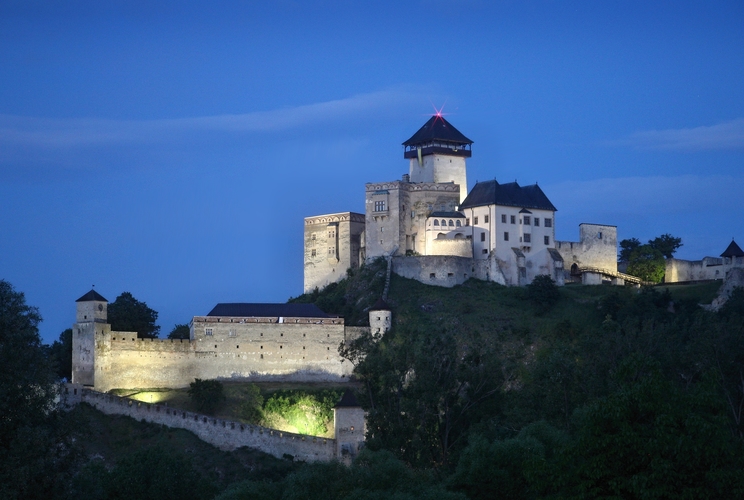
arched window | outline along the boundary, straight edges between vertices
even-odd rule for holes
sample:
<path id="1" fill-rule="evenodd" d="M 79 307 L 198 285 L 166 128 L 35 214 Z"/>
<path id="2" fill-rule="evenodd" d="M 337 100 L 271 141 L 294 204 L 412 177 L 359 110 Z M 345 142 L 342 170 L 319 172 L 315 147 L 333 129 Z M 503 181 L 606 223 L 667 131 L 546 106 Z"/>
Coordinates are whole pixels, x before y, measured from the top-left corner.
<path id="1" fill-rule="evenodd" d="M 437 226 L 439 226 L 439 221 L 435 219 L 434 221 L 434 225 Z"/>
<path id="2" fill-rule="evenodd" d="M 454 226 L 454 224 L 452 220 L 449 220 L 448 223 L 449 226 Z"/>
<path id="3" fill-rule="evenodd" d="M 446 224 L 446 220 L 443 219 L 441 222 L 442 227 L 443 226 L 444 226 L 448 225 Z"/>
<path id="4" fill-rule="evenodd" d="M 462 221 L 458 220 L 456 222 L 456 227 L 461 227 L 461 222 Z"/>
<path id="5" fill-rule="evenodd" d="M 446 237 L 447 236 L 443 233 L 438 233 L 437 238 L 438 239 L 445 239 Z"/>
<path id="6" fill-rule="evenodd" d="M 454 239 L 463 239 L 464 237 L 465 236 L 461 233 L 456 233 L 454 237 Z"/>
<path id="7" fill-rule="evenodd" d="M 571 272 L 571 275 L 575 276 L 580 274 L 579 271 L 578 265 L 575 263 L 571 266 L 570 274 Z"/>

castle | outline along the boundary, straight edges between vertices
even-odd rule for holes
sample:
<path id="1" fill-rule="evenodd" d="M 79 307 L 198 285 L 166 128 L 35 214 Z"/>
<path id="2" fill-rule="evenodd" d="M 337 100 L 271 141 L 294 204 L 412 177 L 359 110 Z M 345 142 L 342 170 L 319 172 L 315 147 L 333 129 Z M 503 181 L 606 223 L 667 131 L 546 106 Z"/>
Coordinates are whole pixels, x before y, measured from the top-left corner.
<path id="1" fill-rule="evenodd" d="M 617 228 L 611 225 L 581 224 L 579 242 L 560 242 L 555 240 L 556 209 L 538 185 L 521 186 L 516 182 L 501 184 L 495 180 L 477 183 L 468 194 L 466 160 L 471 157 L 473 142 L 454 127 L 439 113 L 429 119 L 413 136 L 403 143 L 405 159 L 409 161 L 408 172 L 400 180 L 365 184 L 365 214 L 345 212 L 306 217 L 304 228 L 304 289 L 306 293 L 344 278 L 347 270 L 379 257 L 391 258 L 393 273 L 431 285 L 452 286 L 462 283 L 471 277 L 507 285 L 526 285 L 538 275 L 548 275 L 560 285 L 578 278 L 585 284 L 597 284 L 609 280 L 617 284 L 633 278 L 617 274 Z"/>
<path id="2" fill-rule="evenodd" d="M 312 304 L 252 304 L 246 303 L 218 304 L 205 316 L 195 316 L 191 323 L 190 340 L 138 339 L 137 333 L 112 331 L 107 321 L 107 300 L 93 289 L 76 300 L 76 322 L 73 326 L 72 382 L 88 386 L 103 392 L 116 388 L 126 389 L 187 387 L 194 379 L 304 381 L 346 381 L 353 368 L 349 362 L 344 363 L 338 352 L 341 343 L 361 333 L 369 328 L 345 326 L 343 318 L 326 314 Z M 374 308 L 370 311 L 370 323 L 376 331 L 389 329 L 389 311 L 379 311 Z"/>

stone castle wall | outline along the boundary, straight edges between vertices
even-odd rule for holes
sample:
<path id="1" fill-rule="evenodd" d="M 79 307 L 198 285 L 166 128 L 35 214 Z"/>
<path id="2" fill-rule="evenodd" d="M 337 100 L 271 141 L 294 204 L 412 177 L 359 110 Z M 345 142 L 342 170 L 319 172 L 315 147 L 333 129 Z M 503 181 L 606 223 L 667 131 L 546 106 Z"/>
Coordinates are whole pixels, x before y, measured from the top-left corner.
<path id="1" fill-rule="evenodd" d="M 201 316 L 192 321 L 192 340 L 140 339 L 133 333 L 107 331 L 96 336 L 95 355 L 95 379 L 88 384 L 103 392 L 116 388 L 128 389 L 147 388 L 170 388 L 187 387 L 194 379 L 304 381 L 346 381 L 353 368 L 350 363 L 344 363 L 338 353 L 338 346 L 346 339 L 347 331 L 341 318 L 232 318 Z M 347 334 L 354 336 L 360 333 L 351 327 Z"/>
<path id="2" fill-rule="evenodd" d="M 559 252 L 564 261 L 564 271 L 570 274 L 572 266 L 579 268 L 593 268 L 617 271 L 617 230 L 616 226 L 583 223 L 579 225 L 580 233 L 580 242 L 556 241 L 555 249 Z"/>
<path id="3" fill-rule="evenodd" d="M 723 259 L 719 258 L 707 257 L 701 260 L 692 261 L 677 259 L 666 259 L 666 264 L 664 282 L 669 283 L 706 280 L 724 279 Z"/>
<path id="4" fill-rule="evenodd" d="M 322 215 L 304 218 L 304 292 L 309 293 L 316 287 L 321 288 L 332 282 L 336 282 L 346 276 L 347 269 L 359 268 L 362 258 L 361 254 L 365 224 L 365 215 L 351 212 Z"/>
<path id="5" fill-rule="evenodd" d="M 81 392 L 70 399 L 70 404 L 84 401 L 105 414 L 125 415 L 136 419 L 190 431 L 204 441 L 212 444 L 223 450 L 232 450 L 245 446 L 254 448 L 279 458 L 289 454 L 297 460 L 310 461 L 325 461 L 333 459 L 336 455 L 337 445 L 336 440 L 290 433 L 170 408 L 159 404 L 151 404 L 78 387 L 73 390 Z"/>

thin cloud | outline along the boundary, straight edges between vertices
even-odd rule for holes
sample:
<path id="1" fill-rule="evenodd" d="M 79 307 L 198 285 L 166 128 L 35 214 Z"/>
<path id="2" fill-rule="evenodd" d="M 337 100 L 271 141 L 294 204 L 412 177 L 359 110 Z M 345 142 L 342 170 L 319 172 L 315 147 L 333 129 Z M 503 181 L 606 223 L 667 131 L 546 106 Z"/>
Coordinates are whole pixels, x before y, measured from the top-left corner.
<path id="1" fill-rule="evenodd" d="M 744 117 L 710 126 L 703 126 L 692 128 L 640 131 L 632 134 L 627 138 L 617 141 L 609 141 L 609 145 L 629 146 L 637 149 L 648 150 L 693 151 L 727 150 L 734 149 L 744 149 Z"/>
<path id="2" fill-rule="evenodd" d="M 0 114 L 0 143 L 7 146 L 57 148 L 71 148 L 89 146 L 110 145 L 135 142 L 149 143 L 176 138 L 187 133 L 212 131 L 238 133 L 271 133 L 313 124 L 326 124 L 343 121 L 365 114 L 369 115 L 398 108 L 404 103 L 413 99 L 417 94 L 404 90 L 386 90 L 361 94 L 342 99 L 288 108 L 242 114 L 170 119 L 144 120 L 68 119 L 31 118 Z"/>
<path id="3" fill-rule="evenodd" d="M 558 183 L 545 188 L 561 214 L 585 214 L 590 219 L 594 213 L 600 216 L 611 214 L 622 216 L 642 216 L 650 213 L 676 215 L 704 210 L 718 210 L 725 213 L 741 205 L 740 186 L 744 185 L 744 178 L 724 175 L 685 175 L 681 176 L 663 176 L 608 178 L 583 181 Z"/>

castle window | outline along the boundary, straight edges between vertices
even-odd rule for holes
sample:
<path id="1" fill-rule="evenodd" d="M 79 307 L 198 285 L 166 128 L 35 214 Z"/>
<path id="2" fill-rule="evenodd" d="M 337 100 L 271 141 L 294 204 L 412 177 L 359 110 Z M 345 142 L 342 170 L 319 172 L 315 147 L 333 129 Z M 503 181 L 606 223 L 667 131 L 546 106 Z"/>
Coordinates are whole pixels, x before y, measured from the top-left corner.
<path id="1" fill-rule="evenodd" d="M 307 334 L 303 333 L 303 337 L 307 336 L 305 335 Z"/>
<path id="2" fill-rule="evenodd" d="M 480 241 L 483 242 L 485 241 L 485 232 L 482 232 L 480 235 Z"/>
<path id="3" fill-rule="evenodd" d="M 385 201 L 375 201 L 374 210 L 376 212 L 381 212 L 386 210 L 385 205 Z"/>
<path id="4" fill-rule="evenodd" d="M 504 241 L 509 241 L 509 234 L 508 232 L 504 232 Z"/>
<path id="5" fill-rule="evenodd" d="M 280 349 L 283 349 L 283 347 L 284 346 L 280 345 Z"/>
<path id="6" fill-rule="evenodd" d="M 435 218 L 433 225 L 438 226 L 439 226 L 439 221 L 436 219 Z"/>
<path id="7" fill-rule="evenodd" d="M 470 225 L 470 220 L 471 219 L 467 218 L 466 219 L 465 225 L 468 226 Z"/>
<path id="8" fill-rule="evenodd" d="M 316 249 L 312 249 L 311 251 L 311 255 L 312 257 L 316 257 Z"/>
<path id="9" fill-rule="evenodd" d="M 550 237 L 548 236 L 544 236 L 544 243 L 545 245 L 549 245 L 550 243 Z"/>
<path id="10" fill-rule="evenodd" d="M 531 223 L 531 217 L 526 215 L 523 217 L 523 221 L 524 225 L 530 225 Z"/>
<path id="11" fill-rule="evenodd" d="M 214 346 L 216 350 L 217 346 L 217 345 Z"/>
<path id="12" fill-rule="evenodd" d="M 476 225 L 478 225 L 479 221 L 477 216 L 475 216 L 473 220 L 473 224 Z"/>
<path id="13" fill-rule="evenodd" d="M 602 232 L 598 232 L 597 238 L 600 239 L 602 239 Z"/>
<path id="14" fill-rule="evenodd" d="M 531 234 L 527 233 L 525 233 L 524 236 L 524 242 L 527 243 L 531 243 Z"/>
<path id="15" fill-rule="evenodd" d="M 205 335 L 208 336 L 212 336 L 213 334 L 213 329 L 211 328 L 205 328 Z"/>
<path id="16" fill-rule="evenodd" d="M 484 223 L 489 223 L 489 215 L 485 215 L 484 218 Z"/>
<path id="17" fill-rule="evenodd" d="M 502 223 L 506 223 L 507 222 L 507 218 L 506 214 L 502 214 L 501 217 L 501 221 Z"/>
<path id="18" fill-rule="evenodd" d="M 461 227 L 461 223 L 460 220 L 457 220 L 456 223 L 456 227 Z"/>
<path id="19" fill-rule="evenodd" d="M 454 226 L 454 222 L 451 220 L 448 221 L 448 226 Z"/>
<path id="20" fill-rule="evenodd" d="M 261 344 L 260 349 L 263 349 L 263 347 Z"/>
<path id="21" fill-rule="evenodd" d="M 483 254 L 487 254 L 488 252 L 488 250 L 487 249 L 483 249 L 482 252 Z"/>
<path id="22" fill-rule="evenodd" d="M 260 359 L 263 359 L 264 357 L 262 353 L 260 356 Z"/>
<path id="23" fill-rule="evenodd" d="M 552 219 L 550 218 L 545 218 L 544 221 L 544 226 L 550 228 L 548 227 L 552 227 Z"/>
<path id="24" fill-rule="evenodd" d="M 312 234 L 311 239 L 313 241 L 317 240 L 316 239 L 316 235 L 314 234 Z"/>
<path id="25" fill-rule="evenodd" d="M 303 350 L 307 349 L 305 348 L 307 347 L 303 346 Z"/>
<path id="26" fill-rule="evenodd" d="M 534 219 L 534 226 L 540 226 L 540 219 L 536 217 Z"/>
<path id="27" fill-rule="evenodd" d="M 436 278 L 436 274 L 434 273 L 430 273 L 430 279 L 434 279 Z"/>
<path id="28" fill-rule="evenodd" d="M 442 226 L 446 226 L 447 224 L 446 220 L 441 220 L 441 224 Z"/>
<path id="29" fill-rule="evenodd" d="M 330 347 L 327 347 L 328 352 L 330 349 Z"/>
<path id="30" fill-rule="evenodd" d="M 511 224 L 515 224 L 516 223 L 515 220 L 516 219 L 514 215 L 511 215 L 510 218 L 510 222 Z"/>
<path id="31" fill-rule="evenodd" d="M 239 345 L 236 345 L 236 349 L 239 349 Z"/>

